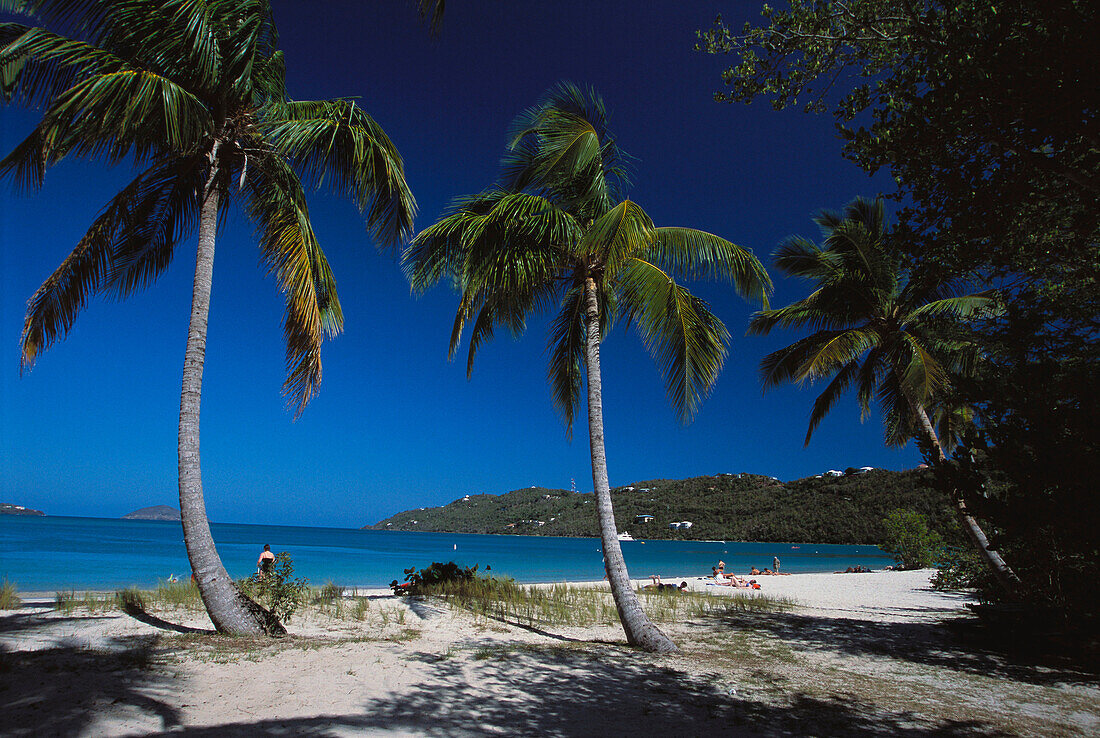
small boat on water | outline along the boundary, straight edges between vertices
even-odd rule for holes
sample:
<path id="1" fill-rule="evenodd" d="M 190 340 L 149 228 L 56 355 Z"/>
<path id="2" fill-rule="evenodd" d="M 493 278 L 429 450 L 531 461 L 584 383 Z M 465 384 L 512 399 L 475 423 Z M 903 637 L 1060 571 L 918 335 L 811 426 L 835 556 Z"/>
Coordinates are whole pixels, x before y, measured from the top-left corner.
<path id="1" fill-rule="evenodd" d="M 631 541 L 635 540 L 629 532 L 623 531 L 625 532 L 618 533 L 618 541 Z"/>

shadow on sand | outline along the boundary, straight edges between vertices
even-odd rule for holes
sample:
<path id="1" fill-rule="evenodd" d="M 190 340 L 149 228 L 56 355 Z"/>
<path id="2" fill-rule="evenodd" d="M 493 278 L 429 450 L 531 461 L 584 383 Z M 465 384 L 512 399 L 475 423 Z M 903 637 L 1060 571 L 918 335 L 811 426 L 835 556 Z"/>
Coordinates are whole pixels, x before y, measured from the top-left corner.
<path id="1" fill-rule="evenodd" d="M 1094 684 L 1100 681 L 1094 664 L 1044 649 L 1041 634 L 1032 634 L 1010 641 L 992 638 L 978 624 L 976 618 L 954 618 L 937 622 L 885 622 L 777 612 L 763 617 L 749 613 L 738 613 L 721 616 L 717 623 L 734 631 L 749 628 L 784 641 L 794 649 L 836 653 L 858 657 L 879 656 L 976 675 L 1001 677 L 1038 685 L 1063 684 Z"/>
<path id="2" fill-rule="evenodd" d="M 201 736 L 330 736 L 361 732 L 449 736 L 513 735 L 566 736 L 613 735 L 710 736 L 794 736 L 817 735 L 873 736 L 1000 736 L 988 726 L 972 721 L 929 724 L 906 714 L 886 714 L 862 703 L 817 699 L 798 693 L 787 703 L 774 706 L 734 692 L 718 678 L 701 678 L 611 649 L 549 648 L 488 650 L 477 652 L 472 660 L 456 659 L 435 662 L 434 685 L 408 688 L 389 698 L 370 700 L 357 713 L 308 718 L 225 723 L 210 727 L 174 729 L 172 735 Z"/>
<path id="3" fill-rule="evenodd" d="M 162 729 L 167 730 L 180 724 L 180 711 L 158 696 L 169 689 L 169 679 L 149 669 L 158 636 L 142 636 L 117 639 L 100 651 L 78 646 L 58 646 L 39 650 L 12 652 L 0 649 L 0 735 L 9 736 L 76 735 L 90 733 L 95 717 L 107 711 L 151 715 L 158 717 Z"/>

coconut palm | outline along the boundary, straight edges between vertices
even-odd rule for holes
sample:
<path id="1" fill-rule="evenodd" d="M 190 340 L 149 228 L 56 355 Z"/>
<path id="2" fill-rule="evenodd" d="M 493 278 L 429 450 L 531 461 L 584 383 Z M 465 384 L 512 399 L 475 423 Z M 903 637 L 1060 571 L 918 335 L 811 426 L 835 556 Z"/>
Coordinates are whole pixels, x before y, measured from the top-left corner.
<path id="1" fill-rule="evenodd" d="M 281 625 L 237 590 L 217 554 L 206 517 L 199 460 L 199 412 L 217 224 L 232 204 L 239 204 L 255 226 L 261 257 L 286 297 L 284 332 L 288 373 L 283 392 L 299 414 L 316 391 L 321 377 L 320 349 L 324 339 L 340 332 L 343 320 L 332 273 L 312 229 L 305 195 L 306 187 L 324 184 L 335 194 L 350 198 L 365 215 L 367 228 L 378 244 L 396 246 L 410 231 L 415 207 L 397 150 L 377 123 L 351 100 L 293 101 L 286 94 L 284 60 L 267 0 L 127 0 L 72 3 L 53 0 L 6 0 L 0 9 L 27 13 L 67 35 L 14 23 L 0 24 L 0 73 L 8 99 L 45 108 L 42 121 L 0 164 L 0 174 L 31 190 L 40 186 L 45 168 L 70 155 L 116 162 L 131 157 L 139 174 L 109 202 L 70 255 L 30 298 L 22 338 L 22 366 L 29 369 L 42 351 L 64 336 L 92 294 L 106 292 L 123 298 L 150 284 L 168 267 L 177 246 L 197 232 L 197 258 L 181 395 L 178 443 L 179 493 L 185 543 L 203 601 L 218 631 L 235 634 L 282 631 Z M 433 13 L 441 3 L 422 2 L 421 12 Z"/>
<path id="2" fill-rule="evenodd" d="M 448 214 L 416 237 L 402 258 L 415 291 L 422 292 L 446 277 L 454 280 L 460 296 L 449 349 L 453 359 L 466 325 L 472 322 L 467 361 L 468 376 L 478 349 L 502 325 L 516 335 L 524 332 L 527 315 L 546 309 L 556 309 L 549 336 L 549 378 L 553 400 L 570 433 L 585 377 L 594 489 L 606 571 L 619 616 L 630 643 L 658 653 L 674 651 L 677 646 L 647 619 L 631 586 L 617 535 L 609 487 L 604 441 L 599 344 L 617 318 L 634 325 L 665 377 L 670 398 L 683 421 L 689 419 L 716 379 L 725 356 L 728 331 L 704 302 L 675 281 L 682 278 L 715 278 L 732 281 L 739 293 L 765 302 L 771 283 L 761 263 L 749 252 L 717 236 L 688 228 L 657 228 L 638 203 L 619 197 L 626 182 L 626 159 L 610 134 L 602 101 L 595 93 L 564 82 L 517 120 L 498 186 L 459 201 Z"/>
<path id="3" fill-rule="evenodd" d="M 957 321 L 988 313 L 996 304 L 991 293 L 960 294 L 962 283 L 910 279 L 896 251 L 890 248 L 884 201 L 858 198 L 841 214 L 824 210 L 816 220 L 825 235 L 823 247 L 798 236 L 784 241 L 774 254 L 775 265 L 786 274 L 815 282 L 814 293 L 788 306 L 760 311 L 750 321 L 749 333 L 767 334 L 774 328 L 811 328 L 814 333 L 764 357 L 760 366 L 764 389 L 786 382 L 803 382 L 832 378 L 813 406 L 805 441 L 807 446 L 816 428 L 843 392 L 853 387 L 864 418 L 869 412 L 872 398 L 877 397 L 887 423 L 886 442 L 899 445 L 912 435 L 923 442 L 934 465 L 947 460 L 927 409 L 932 408 L 946 420 L 951 411 L 943 402 L 950 372 L 970 372 L 977 355 L 974 345 L 954 339 L 945 327 Z M 990 544 L 958 493 L 953 503 L 965 531 L 999 581 L 1011 590 L 1016 576 Z"/>

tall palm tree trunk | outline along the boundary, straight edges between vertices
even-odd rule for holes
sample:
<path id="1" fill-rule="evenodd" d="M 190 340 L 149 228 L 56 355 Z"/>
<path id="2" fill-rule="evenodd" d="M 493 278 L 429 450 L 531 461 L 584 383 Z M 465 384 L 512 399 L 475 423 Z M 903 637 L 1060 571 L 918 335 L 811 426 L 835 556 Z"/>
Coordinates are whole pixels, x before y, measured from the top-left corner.
<path id="1" fill-rule="evenodd" d="M 609 486 L 604 439 L 600 362 L 599 355 L 600 338 L 598 301 L 594 279 L 588 278 L 585 285 L 586 312 L 585 317 L 589 431 L 594 491 L 596 497 L 598 520 L 606 572 L 617 611 L 629 643 L 651 652 L 662 653 L 680 652 L 676 644 L 652 623 L 645 614 L 631 585 L 619 541 Z"/>
<path id="2" fill-rule="evenodd" d="M 179 497 L 185 545 L 204 605 L 216 629 L 220 632 L 233 635 L 250 635 L 285 632 L 281 625 L 240 592 L 226 571 L 217 552 L 206 515 L 201 476 L 199 438 L 201 391 L 212 280 L 218 211 L 220 196 L 216 183 L 218 172 L 216 143 L 210 154 L 211 170 L 204 189 L 201 207 L 192 305 L 182 379 L 178 440 Z"/>
<path id="3" fill-rule="evenodd" d="M 995 549 L 991 548 L 988 538 L 976 520 L 971 514 L 960 491 L 955 489 L 952 494 L 955 511 L 961 525 L 977 552 L 1000 586 L 1011 596 L 1015 596 L 1021 583 L 1019 578 Z M 922 405 L 913 398 L 907 395 L 910 406 L 917 418 L 925 440 L 931 450 L 934 464 L 947 464 L 947 459 L 931 421 Z"/>

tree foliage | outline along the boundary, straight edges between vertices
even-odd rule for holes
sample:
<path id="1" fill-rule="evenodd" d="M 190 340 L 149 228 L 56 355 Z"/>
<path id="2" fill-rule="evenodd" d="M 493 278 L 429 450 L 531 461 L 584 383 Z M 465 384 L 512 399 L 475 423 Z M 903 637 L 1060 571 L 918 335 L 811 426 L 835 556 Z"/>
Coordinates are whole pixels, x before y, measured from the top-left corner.
<path id="1" fill-rule="evenodd" d="M 864 418 L 869 412 L 871 399 L 877 397 L 882 407 L 887 445 L 901 445 L 916 434 L 915 413 L 941 401 L 949 385 L 949 374 L 970 373 L 976 361 L 977 347 L 949 329 L 960 322 L 995 310 L 992 294 L 964 294 L 965 283 L 955 280 L 918 279 L 902 266 L 902 257 L 888 226 L 883 200 L 868 201 L 857 197 L 842 214 L 824 210 L 816 219 L 824 236 L 821 246 L 801 237 L 793 237 L 781 244 L 772 257 L 783 273 L 812 282 L 812 294 L 790 305 L 756 312 L 750 322 L 749 333 L 766 334 L 775 328 L 810 328 L 814 333 L 764 357 L 759 368 L 765 389 L 786 382 L 802 383 L 831 379 L 813 406 L 806 438 L 807 445 L 815 429 L 843 393 L 853 388 Z"/>
<path id="2" fill-rule="evenodd" d="M 1098 127 L 1100 71 L 1095 63 L 1095 35 L 1100 7 L 1087 0 L 1052 0 L 1048 2 L 857 0 L 806 2 L 796 0 L 784 11 L 763 7 L 764 24 L 734 32 L 720 19 L 700 36 L 698 47 L 712 53 L 733 54 L 738 61 L 722 74 L 728 89 L 715 98 L 740 103 L 766 97 L 777 109 L 801 103 L 806 110 L 831 113 L 844 140 L 843 154 L 870 172 L 887 167 L 907 204 L 900 221 L 919 238 L 913 245 L 914 254 L 935 253 L 948 269 L 981 268 L 993 276 L 1038 279 L 1096 297 L 1095 279 L 1073 286 L 1074 277 L 1089 277 L 1087 266 L 1097 263 L 1097 228 L 1100 217 L 1100 131 Z"/>
<path id="3" fill-rule="evenodd" d="M 968 274 L 1000 289 L 1008 305 L 1002 314 L 969 326 L 989 359 L 972 378 L 955 377 L 953 405 L 973 408 L 977 428 L 940 480 L 945 490 L 961 490 L 971 508 L 1003 530 L 1000 545 L 1019 562 L 1032 597 L 1080 614 L 1096 612 L 1098 502 L 1087 486 L 1097 467 L 1098 334 L 1100 327 L 1100 127 L 1100 66 L 1094 61 L 1100 6 L 1088 0 L 1038 2 L 866 0 L 793 1 L 783 9 L 763 8 L 764 23 L 734 32 L 720 18 L 699 37 L 698 49 L 737 57 L 723 75 L 728 89 L 715 97 L 731 102 L 769 99 L 777 109 L 801 103 L 807 111 L 831 113 L 843 140 L 843 154 L 870 173 L 885 167 L 893 176 L 900 208 L 897 232 L 915 271 L 934 279 Z"/>
<path id="4" fill-rule="evenodd" d="M 938 562 L 943 548 L 943 540 L 936 532 L 930 529 L 924 516 L 911 510 L 898 509 L 891 512 L 884 521 L 885 533 L 880 545 L 883 550 L 894 555 L 901 569 L 918 569 L 931 567 Z"/>
<path id="5" fill-rule="evenodd" d="M 381 127 L 351 100 L 295 101 L 285 91 L 285 62 L 267 0 L 213 0 L 200 4 L 172 0 L 84 3 L 12 0 L 0 9 L 30 14 L 44 26 L 0 22 L 0 78 L 4 101 L 43 109 L 41 123 L 0 162 L 0 176 L 25 189 L 39 189 L 47 168 L 70 156 L 117 162 L 130 159 L 139 174 L 109 201 L 79 244 L 29 300 L 22 340 L 22 366 L 30 368 L 40 353 L 65 336 L 90 298 L 102 292 L 123 298 L 153 283 L 171 263 L 177 245 L 190 239 L 199 226 L 199 205 L 208 185 L 219 192 L 221 217 L 231 205 L 238 204 L 255 225 L 261 260 L 285 296 L 284 328 L 287 374 L 284 391 L 298 413 L 315 393 L 321 376 L 320 344 L 342 330 L 343 319 L 333 274 L 313 231 L 305 196 L 308 189 L 321 186 L 356 203 L 378 245 L 393 246 L 409 234 L 416 205 L 406 184 L 400 155 Z M 435 4 L 423 2 L 420 10 L 431 15 Z"/>

